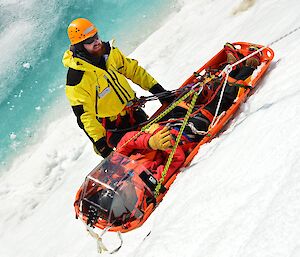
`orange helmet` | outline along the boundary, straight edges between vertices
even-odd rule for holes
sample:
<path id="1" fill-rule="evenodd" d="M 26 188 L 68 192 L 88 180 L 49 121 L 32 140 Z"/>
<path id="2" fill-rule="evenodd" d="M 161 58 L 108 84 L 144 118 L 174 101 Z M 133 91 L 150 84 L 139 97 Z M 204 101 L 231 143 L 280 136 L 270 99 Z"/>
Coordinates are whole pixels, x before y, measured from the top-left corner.
<path id="1" fill-rule="evenodd" d="M 98 31 L 96 27 L 88 20 L 84 18 L 78 18 L 74 20 L 73 20 L 68 27 L 68 36 L 72 45 L 79 43 L 90 37 L 94 36 Z"/>

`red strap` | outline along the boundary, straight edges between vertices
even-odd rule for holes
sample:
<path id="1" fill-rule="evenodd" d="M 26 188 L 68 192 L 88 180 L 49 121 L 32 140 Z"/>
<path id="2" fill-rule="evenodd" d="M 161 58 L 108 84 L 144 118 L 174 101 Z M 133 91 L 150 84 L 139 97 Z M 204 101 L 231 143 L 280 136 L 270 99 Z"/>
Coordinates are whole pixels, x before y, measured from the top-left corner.
<path id="1" fill-rule="evenodd" d="M 209 112 L 209 111 L 205 109 L 201 109 L 201 112 L 211 123 L 214 117 L 214 115 Z"/>

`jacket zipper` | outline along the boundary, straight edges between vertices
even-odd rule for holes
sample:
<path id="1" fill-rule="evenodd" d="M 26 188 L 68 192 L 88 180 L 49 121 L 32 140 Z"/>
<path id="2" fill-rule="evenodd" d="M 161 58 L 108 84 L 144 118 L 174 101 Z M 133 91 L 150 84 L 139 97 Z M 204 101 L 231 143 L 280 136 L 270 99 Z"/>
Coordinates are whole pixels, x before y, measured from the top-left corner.
<path id="1" fill-rule="evenodd" d="M 118 88 L 122 94 L 125 98 L 127 102 L 129 101 L 130 97 L 129 93 L 125 90 L 125 89 L 120 83 L 117 78 L 116 74 L 111 70 L 114 75 L 113 77 L 109 71 L 107 71 L 107 72 L 112 79 L 115 83 L 115 84 Z M 127 97 L 126 95 L 127 93 Z"/>
<path id="2" fill-rule="evenodd" d="M 117 95 L 122 104 L 125 104 L 124 100 L 122 98 L 119 93 L 116 89 L 111 81 L 107 78 L 107 81 L 108 83 L 113 89 Z"/>
<path id="3" fill-rule="evenodd" d="M 122 86 L 117 77 L 116 73 L 112 70 L 110 71 L 113 73 L 116 80 L 119 85 L 125 92 L 128 96 L 128 101 L 130 99 L 130 95 L 128 91 Z"/>
<path id="4" fill-rule="evenodd" d="M 98 102 L 98 94 L 99 84 L 98 77 L 96 73 L 96 71 L 94 71 L 94 72 L 96 76 L 98 86 L 97 84 L 96 88 L 96 92 L 95 103 L 95 113 L 98 114 L 97 106 Z"/>

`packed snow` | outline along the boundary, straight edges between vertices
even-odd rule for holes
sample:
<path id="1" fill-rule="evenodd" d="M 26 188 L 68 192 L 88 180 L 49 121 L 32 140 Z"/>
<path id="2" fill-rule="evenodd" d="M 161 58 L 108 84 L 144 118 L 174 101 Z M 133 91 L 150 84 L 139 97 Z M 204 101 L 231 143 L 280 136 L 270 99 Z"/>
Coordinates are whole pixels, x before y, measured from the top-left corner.
<path id="1" fill-rule="evenodd" d="M 179 175 L 162 202 L 142 227 L 123 235 L 124 245 L 115 256 L 165 257 L 169 256 L 226 257 L 296 257 L 300 256 L 300 92 L 298 84 L 300 72 L 300 29 L 271 45 L 276 55 L 267 73 L 223 133 L 200 149 L 191 166 Z M 1 175 L 0 190 L 0 229 L 0 257 L 89 257 L 98 256 L 95 240 L 86 232 L 82 222 L 75 219 L 73 204 L 75 194 L 85 177 L 102 159 L 93 153 L 91 144 L 84 133 L 77 126 L 75 117 L 70 111 L 69 115 L 58 120 L 45 129 L 44 136 L 37 144 L 15 160 L 10 170 Z M 273 42 L 293 29 L 300 26 L 300 2 L 295 0 L 286 1 L 282 0 L 234 0 L 221 1 L 203 0 L 184 0 L 182 8 L 133 52 L 130 56 L 136 59 L 165 87 L 170 89 L 179 87 L 190 75 L 222 48 L 225 42 L 246 41 L 265 45 Z M 107 233 L 104 242 L 113 249 L 118 243 L 117 234 Z M 160 104 L 155 103 L 145 109 L 150 113 Z M 139 88 L 135 87 L 139 94 L 144 94 Z"/>

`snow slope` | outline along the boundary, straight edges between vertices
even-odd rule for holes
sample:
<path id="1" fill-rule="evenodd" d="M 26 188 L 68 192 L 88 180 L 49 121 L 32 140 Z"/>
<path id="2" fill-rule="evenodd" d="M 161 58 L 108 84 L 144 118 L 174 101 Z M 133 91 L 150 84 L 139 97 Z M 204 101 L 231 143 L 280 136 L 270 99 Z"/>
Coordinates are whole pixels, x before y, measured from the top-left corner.
<path id="1" fill-rule="evenodd" d="M 230 124 L 225 132 L 208 144 L 203 146 L 190 167 L 180 174 L 161 204 L 142 227 L 124 235 L 124 246 L 115 256 L 149 256 L 246 257 L 295 257 L 300 256 L 300 116 L 300 90 L 297 84 L 300 73 L 300 30 L 272 45 L 276 55 L 270 70 Z M 85 231 L 80 221 L 74 219 L 73 202 L 76 191 L 86 175 L 99 161 L 99 157 L 95 156 L 86 137 L 77 127 L 72 113 L 50 125 L 40 143 L 16 160 L 11 170 L 1 176 L 0 189 L 0 230 L 0 256 L 7 257 L 61 257 L 65 256 L 72 257 L 98 256 L 95 242 Z M 292 29 L 300 26 L 300 2 L 295 0 L 248 0 L 240 1 L 184 0 L 183 8 L 130 55 L 135 58 L 167 88 L 177 88 L 192 72 L 196 70 L 221 48 L 225 42 L 244 41 L 267 44 L 275 40 Z M 107 233 L 107 245 L 114 247 L 115 234 Z M 146 109 L 151 113 L 158 105 L 154 104 Z M 150 230 L 150 235 L 143 240 Z"/>

